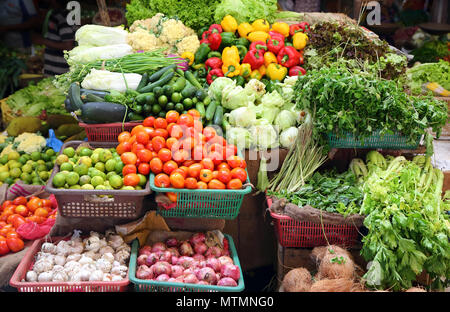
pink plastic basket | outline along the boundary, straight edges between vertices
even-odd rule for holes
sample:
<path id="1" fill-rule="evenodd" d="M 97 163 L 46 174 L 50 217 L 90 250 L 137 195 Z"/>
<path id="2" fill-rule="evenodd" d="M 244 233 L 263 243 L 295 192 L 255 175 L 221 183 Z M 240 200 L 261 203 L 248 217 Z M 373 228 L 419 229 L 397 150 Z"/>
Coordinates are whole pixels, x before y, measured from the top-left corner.
<path id="1" fill-rule="evenodd" d="M 47 240 L 43 238 L 34 241 L 21 261 L 15 272 L 10 280 L 10 285 L 18 289 L 19 292 L 123 292 L 127 290 L 129 283 L 128 275 L 125 279 L 120 281 L 108 282 L 30 282 L 24 281 L 27 271 L 33 267 L 36 254 L 40 251 L 42 244 Z M 56 243 L 63 239 L 62 237 L 56 237 L 51 239 L 52 242 Z"/>
<path id="2" fill-rule="evenodd" d="M 276 213 L 270 212 L 270 214 L 274 221 L 275 231 L 280 245 L 284 247 L 298 247 L 309 248 L 327 245 L 327 239 L 329 244 L 334 244 L 348 248 L 353 247 L 357 242 L 358 234 L 358 230 L 355 226 L 349 225 L 334 225 L 324 224 L 322 229 L 322 225 L 310 222 L 300 222 L 295 220 L 288 216 L 282 215 Z M 269 208 L 272 204 L 272 200 L 270 197 L 265 197 Z"/>
<path id="3" fill-rule="evenodd" d="M 129 122 L 123 123 L 119 122 L 117 123 L 97 124 L 88 124 L 80 122 L 79 125 L 80 127 L 84 128 L 88 139 L 88 141 L 105 142 L 116 142 L 119 134 L 124 131 L 130 131 L 136 126 L 143 123 L 140 121 L 136 121 L 134 122 Z"/>

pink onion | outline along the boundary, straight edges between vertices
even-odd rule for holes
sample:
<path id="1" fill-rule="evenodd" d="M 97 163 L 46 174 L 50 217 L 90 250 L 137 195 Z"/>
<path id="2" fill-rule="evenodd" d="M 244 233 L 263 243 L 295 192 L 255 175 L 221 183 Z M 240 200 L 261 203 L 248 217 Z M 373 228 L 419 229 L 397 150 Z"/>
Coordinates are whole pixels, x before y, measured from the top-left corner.
<path id="1" fill-rule="evenodd" d="M 166 241 L 166 245 L 169 247 L 177 247 L 178 245 L 178 240 L 174 237 L 170 238 L 169 237 Z"/>
<path id="2" fill-rule="evenodd" d="M 155 264 L 151 266 L 151 268 L 155 276 L 158 276 L 162 274 L 171 275 L 171 270 L 172 272 L 171 266 L 168 262 L 160 261 Z"/>
<path id="3" fill-rule="evenodd" d="M 183 275 L 194 274 L 194 269 L 192 268 L 187 268 L 189 269 L 185 269 L 183 272 Z"/>
<path id="4" fill-rule="evenodd" d="M 195 261 L 192 257 L 183 256 L 178 259 L 178 263 L 177 264 L 182 266 L 186 269 L 192 267 L 194 265 Z"/>
<path id="5" fill-rule="evenodd" d="M 170 262 L 172 257 L 172 255 L 169 251 L 165 251 L 163 252 L 158 252 L 156 253 L 158 257 L 159 261 Z"/>
<path id="6" fill-rule="evenodd" d="M 159 259 L 159 255 L 156 253 L 150 253 L 147 258 L 146 260 L 146 264 L 147 266 L 151 266 L 156 263 Z"/>
<path id="7" fill-rule="evenodd" d="M 171 259 L 170 263 L 173 265 L 176 265 L 178 263 L 179 259 L 178 257 L 172 256 Z"/>
<path id="8" fill-rule="evenodd" d="M 146 263 L 146 259 L 147 261 L 148 255 L 146 254 L 141 254 L 143 255 L 139 255 L 137 259 L 137 264 L 138 266 L 145 265 Z"/>
<path id="9" fill-rule="evenodd" d="M 183 275 L 184 271 L 184 268 L 182 266 L 178 265 L 174 265 L 171 267 L 172 273 L 171 271 L 171 276 L 174 278 L 176 278 Z"/>
<path id="10" fill-rule="evenodd" d="M 140 248 L 139 253 L 139 255 L 145 254 L 149 255 L 151 252 L 152 247 L 148 245 L 145 245 L 147 246 L 142 246 L 144 247 Z"/>
<path id="11" fill-rule="evenodd" d="M 177 280 L 175 278 L 171 277 L 166 281 L 171 282 L 177 282 Z"/>
<path id="12" fill-rule="evenodd" d="M 173 54 L 168 54 L 168 58 L 169 57 L 179 60 L 183 61 L 182 63 L 178 63 L 177 66 L 180 69 L 184 71 L 187 71 L 189 69 L 189 65 L 188 61 L 185 60 L 187 59 L 182 58 L 177 55 Z"/>
<path id="13" fill-rule="evenodd" d="M 222 250 L 222 251 L 221 255 L 224 256 L 230 256 L 230 254 L 229 250 Z"/>
<path id="14" fill-rule="evenodd" d="M 217 258 L 221 256 L 222 256 L 222 249 L 218 247 L 214 246 L 208 249 L 205 255 L 208 259 L 208 257 L 213 257 Z"/>
<path id="15" fill-rule="evenodd" d="M 170 279 L 169 275 L 165 274 L 163 274 L 159 275 L 156 279 L 156 281 L 160 281 L 165 282 L 169 280 Z"/>
<path id="16" fill-rule="evenodd" d="M 229 277 L 235 280 L 236 281 L 238 281 L 240 277 L 240 272 L 239 267 L 233 264 L 226 263 L 228 264 L 223 265 L 220 272 L 223 277 Z"/>
<path id="17" fill-rule="evenodd" d="M 219 281 L 222 277 L 222 275 L 221 274 L 216 272 L 216 280 Z"/>
<path id="18" fill-rule="evenodd" d="M 184 256 L 189 256 L 189 257 L 194 255 L 194 251 L 192 247 L 189 243 L 188 241 L 183 241 L 180 246 L 179 249 L 181 255 Z"/>
<path id="19" fill-rule="evenodd" d="M 194 245 L 194 249 L 195 253 L 203 255 L 208 249 L 208 247 L 205 243 L 199 242 Z"/>
<path id="20" fill-rule="evenodd" d="M 201 268 L 206 267 L 206 260 L 201 260 L 203 261 L 197 261 L 196 266 L 196 267 Z"/>
<path id="21" fill-rule="evenodd" d="M 221 278 L 217 283 L 217 286 L 222 286 L 237 287 L 237 282 L 233 279 L 229 277 L 223 277 L 225 278 Z"/>
<path id="22" fill-rule="evenodd" d="M 165 244 L 161 242 L 159 242 L 155 243 L 152 247 L 152 252 L 165 251 L 167 248 Z"/>
<path id="23" fill-rule="evenodd" d="M 201 254 L 196 254 L 193 256 L 194 260 L 199 261 L 204 261 L 207 259 Z"/>
<path id="24" fill-rule="evenodd" d="M 226 256 L 222 256 L 217 259 L 220 261 L 221 265 L 225 265 L 227 263 L 234 264 L 233 260 L 230 257 Z"/>
<path id="25" fill-rule="evenodd" d="M 180 277 L 175 278 L 175 281 L 179 283 L 183 283 L 184 281 L 184 277 L 182 276 L 178 276 Z"/>
<path id="26" fill-rule="evenodd" d="M 199 280 L 203 280 L 211 284 L 216 284 L 217 281 L 216 274 L 213 269 L 209 268 L 210 267 L 206 267 L 199 270 L 196 275 Z"/>
<path id="27" fill-rule="evenodd" d="M 178 248 L 172 247 L 171 247 L 166 250 L 172 254 L 172 256 L 179 257 L 180 255 L 177 249 Z"/>
<path id="28" fill-rule="evenodd" d="M 184 276 L 183 281 L 185 283 L 191 284 L 195 284 L 199 282 L 198 281 L 197 277 L 193 274 L 188 274 Z"/>
<path id="29" fill-rule="evenodd" d="M 220 261 L 216 258 L 211 257 L 206 260 L 206 267 L 210 267 L 211 268 L 216 272 L 220 272 L 222 266 Z"/>
<path id="30" fill-rule="evenodd" d="M 200 281 L 196 283 L 199 285 L 209 285 L 209 283 L 205 281 Z"/>
<path id="31" fill-rule="evenodd" d="M 191 236 L 190 240 L 189 240 L 192 245 L 195 245 L 199 243 L 204 243 L 206 239 L 206 237 L 204 233 L 198 232 L 200 233 L 195 233 L 195 234 Z"/>
<path id="32" fill-rule="evenodd" d="M 139 266 L 136 272 L 136 277 L 139 279 L 147 280 L 153 278 L 153 273 L 151 269 L 147 266 L 146 265 L 142 265 L 140 266 Z"/>

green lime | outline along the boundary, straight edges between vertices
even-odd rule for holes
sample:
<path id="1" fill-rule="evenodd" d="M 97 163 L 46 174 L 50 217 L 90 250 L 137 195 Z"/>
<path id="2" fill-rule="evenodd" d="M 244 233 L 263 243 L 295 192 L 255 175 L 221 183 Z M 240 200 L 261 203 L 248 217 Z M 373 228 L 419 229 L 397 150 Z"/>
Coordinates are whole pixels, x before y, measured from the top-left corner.
<path id="1" fill-rule="evenodd" d="M 104 163 L 113 157 L 112 152 L 110 150 L 106 149 L 98 155 L 100 156 L 99 160 Z"/>
<path id="2" fill-rule="evenodd" d="M 90 184 L 85 184 L 81 186 L 81 189 L 86 190 L 94 190 L 94 186 Z"/>
<path id="3" fill-rule="evenodd" d="M 163 111 L 162 111 L 156 116 L 163 118 L 165 118 L 167 112 Z"/>
<path id="4" fill-rule="evenodd" d="M 23 172 L 20 177 L 20 179 L 26 183 L 27 184 L 33 183 L 32 182 L 32 178 L 30 174 L 25 172 Z"/>
<path id="5" fill-rule="evenodd" d="M 105 172 L 105 166 L 103 162 L 100 162 L 96 163 L 94 167 L 96 167 L 94 168 L 102 172 Z"/>
<path id="6" fill-rule="evenodd" d="M 63 163 L 60 167 L 61 172 L 62 171 L 66 170 L 69 171 L 73 171 L 73 167 L 71 163 L 67 162 Z"/>
<path id="7" fill-rule="evenodd" d="M 22 164 L 21 163 L 17 161 L 14 161 L 8 165 L 10 169 L 10 170 L 16 168 L 21 168 L 22 166 Z"/>
<path id="8" fill-rule="evenodd" d="M 111 171 L 107 173 L 106 176 L 106 180 L 109 180 L 110 177 L 118 174 L 114 171 Z"/>
<path id="9" fill-rule="evenodd" d="M 64 174 L 62 172 L 57 172 L 53 178 L 53 182 L 52 180 L 53 186 L 58 187 L 62 187 L 66 183 L 66 179 Z"/>
<path id="10" fill-rule="evenodd" d="M 124 186 L 120 189 L 123 190 L 135 190 L 134 187 L 130 186 Z"/>
<path id="11" fill-rule="evenodd" d="M 143 189 L 140 185 L 136 185 L 138 186 L 135 186 L 135 190 L 142 190 Z"/>
<path id="12" fill-rule="evenodd" d="M 65 177 L 71 172 L 67 171 L 60 171 L 60 173 L 62 173 Z"/>
<path id="13" fill-rule="evenodd" d="M 114 156 L 113 159 L 117 162 L 115 163 L 120 162 L 122 161 L 120 156 Z"/>
<path id="14" fill-rule="evenodd" d="M 69 157 L 70 158 L 74 156 L 75 154 L 75 149 L 72 147 L 68 147 L 63 150 L 63 154 Z"/>
<path id="15" fill-rule="evenodd" d="M 14 180 L 10 177 L 8 177 L 4 182 L 9 185 L 12 185 L 14 182 Z"/>
<path id="16" fill-rule="evenodd" d="M 41 158 L 41 153 L 37 151 L 36 151 L 32 153 L 31 154 L 31 160 L 36 161 L 40 160 Z"/>
<path id="17" fill-rule="evenodd" d="M 191 99 L 193 104 L 193 105 L 198 103 L 198 99 L 195 97 Z"/>
<path id="18" fill-rule="evenodd" d="M 41 159 L 45 161 L 45 162 L 50 161 L 51 157 L 49 156 L 45 153 L 41 153 Z"/>
<path id="19" fill-rule="evenodd" d="M 44 180 L 44 181 L 48 180 L 49 176 L 49 175 L 48 171 L 43 171 L 39 172 L 39 175 L 40 179 Z"/>
<path id="20" fill-rule="evenodd" d="M 88 156 L 82 156 L 82 158 L 81 156 L 77 162 L 77 164 L 83 164 L 87 166 L 87 168 L 90 168 L 92 165 L 92 161 L 90 157 Z"/>
<path id="21" fill-rule="evenodd" d="M 156 115 L 160 112 L 161 112 L 162 108 L 160 105 L 156 104 L 152 106 L 152 113 Z"/>
<path id="22" fill-rule="evenodd" d="M 163 94 L 163 90 L 162 87 L 157 86 L 157 88 L 156 86 L 153 90 L 153 92 L 157 98 L 158 97 L 161 96 Z"/>
<path id="23" fill-rule="evenodd" d="M 95 187 L 98 185 L 102 185 L 104 183 L 104 179 L 102 177 L 98 176 L 94 176 L 91 180 L 91 184 Z"/>
<path id="24" fill-rule="evenodd" d="M 7 165 L 3 165 L 1 166 L 0 167 L 0 172 L 8 172 L 9 170 L 9 166 Z"/>
<path id="25" fill-rule="evenodd" d="M 174 92 L 171 96 L 171 98 L 172 102 L 177 103 L 179 103 L 182 99 L 182 97 L 180 93 L 176 92 Z"/>
<path id="26" fill-rule="evenodd" d="M 70 172 L 66 177 L 66 182 L 71 186 L 77 184 L 78 184 L 79 179 L 79 175 L 75 172 Z"/>
<path id="27" fill-rule="evenodd" d="M 12 168 L 14 169 L 10 170 L 10 177 L 15 178 L 19 178 L 22 173 L 21 169 L 17 168 Z"/>
<path id="28" fill-rule="evenodd" d="M 54 166 L 52 162 L 50 161 L 46 162 L 45 164 L 47 168 L 47 170 L 52 170 Z"/>
<path id="29" fill-rule="evenodd" d="M 91 156 L 93 152 L 90 148 L 84 147 L 80 150 L 79 155 L 82 156 Z"/>
<path id="30" fill-rule="evenodd" d="M 91 158 L 93 164 L 94 164 L 100 161 L 100 156 L 98 152 L 93 153 L 90 157 L 90 160 Z"/>
<path id="31" fill-rule="evenodd" d="M 83 175 L 80 177 L 79 184 L 81 185 L 90 184 L 91 180 L 91 177 L 87 175 Z"/>
<path id="32" fill-rule="evenodd" d="M 39 165 L 45 165 L 45 161 L 41 159 L 35 162 Z"/>
<path id="33" fill-rule="evenodd" d="M 30 164 L 26 164 L 22 166 L 22 172 L 29 173 L 31 173 L 33 169 L 31 165 Z"/>
<path id="34" fill-rule="evenodd" d="M 57 157 L 56 155 L 52 156 L 51 157 L 51 161 L 54 162 L 56 161 Z"/>
<path id="35" fill-rule="evenodd" d="M 8 153 L 8 160 L 18 160 L 20 158 L 20 154 L 16 151 L 11 151 L 13 152 Z"/>
<path id="36" fill-rule="evenodd" d="M 140 182 L 137 184 L 140 186 L 145 186 L 147 182 L 147 178 L 143 175 L 142 174 L 138 174 L 139 178 L 140 178 Z"/>
<path id="37" fill-rule="evenodd" d="M 179 103 L 178 102 L 175 106 L 175 110 L 180 113 L 182 113 L 184 109 L 184 108 L 183 104 Z"/>
<path id="38" fill-rule="evenodd" d="M 115 169 L 114 169 L 116 173 L 121 174 L 123 169 L 124 165 L 122 161 L 118 162 L 116 162 L 115 167 Z"/>
<path id="39" fill-rule="evenodd" d="M 175 104 L 171 102 L 167 104 L 165 108 L 166 111 L 173 110 L 174 110 L 175 106 Z"/>
<path id="40" fill-rule="evenodd" d="M 56 163 L 59 165 L 63 165 L 62 164 L 69 161 L 69 157 L 67 155 L 61 154 L 62 155 L 58 155 L 56 159 Z"/>
<path id="41" fill-rule="evenodd" d="M 37 162 L 33 162 L 32 165 L 33 170 L 35 170 L 37 168 L 38 164 Z"/>
<path id="42" fill-rule="evenodd" d="M 38 176 L 36 172 L 34 171 L 33 170 L 30 174 L 32 178 L 34 178 Z"/>
<path id="43" fill-rule="evenodd" d="M 48 149 L 45 153 L 49 156 L 51 157 L 55 155 L 56 154 L 54 150 L 50 148 L 51 149 Z"/>
<path id="44" fill-rule="evenodd" d="M 80 185 L 76 184 L 71 186 L 70 185 L 69 189 L 81 189 L 82 187 Z"/>
<path id="45" fill-rule="evenodd" d="M 166 96 L 171 96 L 171 95 L 173 92 L 173 87 L 170 85 L 166 85 L 163 87 L 163 91 Z"/>
<path id="46" fill-rule="evenodd" d="M 113 187 L 115 189 L 120 189 L 123 185 L 123 178 L 118 175 L 114 175 L 109 178 L 109 182 L 112 188 Z"/>
<path id="47" fill-rule="evenodd" d="M 188 109 L 192 108 L 193 104 L 192 100 L 189 98 L 185 98 L 183 101 L 183 106 L 187 109 Z"/>
<path id="48" fill-rule="evenodd" d="M 89 169 L 87 165 L 85 164 L 79 164 L 75 166 L 73 170 L 81 176 L 83 175 L 87 175 L 88 173 L 88 169 Z"/>
<path id="49" fill-rule="evenodd" d="M 38 172 L 47 171 L 47 168 L 45 164 L 42 164 L 38 165 L 36 169 L 37 171 Z M 64 171 L 70 171 L 68 170 L 61 170 Z"/>
<path id="50" fill-rule="evenodd" d="M 98 185 L 94 188 L 97 190 L 106 190 L 107 189 L 106 186 L 102 185 Z"/>
<path id="51" fill-rule="evenodd" d="M 168 99 L 166 95 L 161 95 L 158 99 L 158 104 L 162 105 L 160 106 L 164 106 L 168 103 Z M 157 104 L 153 105 L 153 108 L 155 105 Z"/>
<path id="52" fill-rule="evenodd" d="M 8 172 L 0 172 L 0 180 L 1 182 L 5 182 L 6 180 L 6 179 L 10 177 L 10 173 Z"/>
<path id="53" fill-rule="evenodd" d="M 110 172 L 114 171 L 115 165 L 116 165 L 116 161 L 114 159 L 113 157 L 113 159 L 109 159 L 105 164 L 105 167 L 106 171 Z"/>
<path id="54" fill-rule="evenodd" d="M 8 155 L 6 154 L 0 157 L 0 162 L 3 166 L 4 165 L 8 162 Z"/>
<path id="55" fill-rule="evenodd" d="M 23 157 L 26 155 L 22 155 L 18 160 L 23 166 L 27 161 L 26 157 Z"/>

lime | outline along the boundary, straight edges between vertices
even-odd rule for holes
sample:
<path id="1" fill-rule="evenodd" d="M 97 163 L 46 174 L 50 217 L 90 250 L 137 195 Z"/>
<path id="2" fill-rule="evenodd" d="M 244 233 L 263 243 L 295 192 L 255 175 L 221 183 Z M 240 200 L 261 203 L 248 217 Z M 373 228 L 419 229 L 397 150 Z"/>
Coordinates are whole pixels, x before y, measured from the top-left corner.
<path id="1" fill-rule="evenodd" d="M 88 156 L 88 157 L 92 155 L 93 151 L 90 148 L 84 147 L 80 150 L 79 155 L 82 156 Z"/>
<path id="2" fill-rule="evenodd" d="M 45 165 L 45 161 L 41 159 L 35 162 L 39 165 Z"/>
<path id="3" fill-rule="evenodd" d="M 135 190 L 142 190 L 143 188 L 141 186 L 137 185 L 136 187 L 135 185 Z"/>
<path id="4" fill-rule="evenodd" d="M 116 175 L 117 175 L 117 173 L 113 171 L 109 172 L 106 174 L 106 180 L 109 180 L 110 177 Z"/>
<path id="5" fill-rule="evenodd" d="M 105 164 L 103 162 L 99 162 L 95 164 L 94 168 L 102 172 L 106 171 L 105 170 Z"/>
<path id="6" fill-rule="evenodd" d="M 191 109 L 193 107 L 193 103 L 191 99 L 189 98 L 185 98 L 182 103 L 183 103 L 183 106 L 187 109 Z"/>
<path id="7" fill-rule="evenodd" d="M 6 179 L 10 177 L 10 173 L 8 172 L 0 172 L 0 181 L 2 182 L 6 182 Z"/>
<path id="8" fill-rule="evenodd" d="M 81 185 L 90 184 L 91 180 L 91 177 L 87 175 L 83 175 L 80 177 L 79 184 Z"/>
<path id="9" fill-rule="evenodd" d="M 18 160 L 23 166 L 27 161 L 26 157 L 23 157 L 26 155 L 22 155 Z"/>
<path id="10" fill-rule="evenodd" d="M 90 184 L 85 184 L 81 186 L 81 189 L 88 190 L 94 190 L 94 186 Z"/>
<path id="11" fill-rule="evenodd" d="M 79 180 L 79 175 L 75 172 L 70 172 L 66 177 L 66 182 L 71 186 L 77 184 Z"/>
<path id="12" fill-rule="evenodd" d="M 88 156 L 82 156 L 77 162 L 77 164 L 83 164 L 87 166 L 89 169 L 92 165 L 92 161 L 90 157 Z"/>
<path id="13" fill-rule="evenodd" d="M 102 152 L 104 153 L 100 153 L 99 156 L 100 156 L 99 160 L 104 163 L 113 157 L 112 152 L 110 150 L 106 149 Z"/>
<path id="14" fill-rule="evenodd" d="M 62 171 L 66 170 L 69 171 L 73 171 L 73 167 L 71 163 L 67 162 L 63 163 L 60 167 L 61 172 Z"/>
<path id="15" fill-rule="evenodd" d="M 142 174 L 138 174 L 139 178 L 140 178 L 140 182 L 137 184 L 140 186 L 145 186 L 147 182 L 147 178 L 143 175 Z"/>
<path id="16" fill-rule="evenodd" d="M 114 169 L 116 173 L 121 174 L 122 172 L 122 168 L 123 170 L 124 165 L 122 161 L 118 162 L 116 162 L 115 167 L 115 169 Z"/>
<path id="17" fill-rule="evenodd" d="M 34 171 L 37 167 L 38 165 L 38 163 L 37 162 L 32 162 L 31 164 Z"/>
<path id="18" fill-rule="evenodd" d="M 52 156 L 51 157 L 51 161 L 54 162 L 56 161 L 57 157 L 56 155 Z"/>
<path id="19" fill-rule="evenodd" d="M 115 163 L 120 162 L 121 162 L 121 157 L 119 156 L 114 156 L 113 159 L 117 162 Z"/>
<path id="20" fill-rule="evenodd" d="M 6 154 L 0 157 L 0 162 L 3 166 L 4 165 L 8 162 L 8 155 Z"/>
<path id="21" fill-rule="evenodd" d="M 102 185 L 104 183 L 104 179 L 102 177 L 98 176 L 94 176 L 91 180 L 91 184 L 95 187 L 98 185 Z"/>
<path id="22" fill-rule="evenodd" d="M 33 178 L 37 177 L 37 173 L 34 171 L 33 170 L 30 174 L 32 178 Z"/>
<path id="23" fill-rule="evenodd" d="M 114 175 L 109 178 L 109 182 L 112 188 L 113 187 L 115 189 L 120 189 L 123 185 L 123 179 L 118 175 Z"/>
<path id="24" fill-rule="evenodd" d="M 41 153 L 41 159 L 45 161 L 46 162 L 50 160 L 51 158 L 51 157 L 44 153 Z"/>
<path id="25" fill-rule="evenodd" d="M 100 159 L 100 157 L 99 152 L 95 152 L 90 156 L 90 160 L 91 159 L 93 164 L 97 163 Z"/>
<path id="26" fill-rule="evenodd" d="M 51 157 L 55 155 L 55 151 L 54 150 L 50 148 L 51 149 L 49 149 L 45 152 L 47 155 Z"/>
<path id="27" fill-rule="evenodd" d="M 12 160 L 8 162 L 8 167 L 9 165 L 10 170 L 14 168 L 21 168 L 22 166 L 22 165 L 19 161 L 15 160 Z"/>
<path id="28" fill-rule="evenodd" d="M 106 190 L 107 189 L 106 186 L 102 185 L 98 185 L 94 188 L 97 190 Z"/>
<path id="29" fill-rule="evenodd" d="M 46 162 L 45 164 L 47 168 L 47 170 L 52 170 L 54 166 L 52 162 L 50 161 Z"/>
<path id="30" fill-rule="evenodd" d="M 38 165 L 36 169 L 37 171 L 38 172 L 47 171 L 47 168 L 45 164 L 42 164 Z M 62 170 L 65 171 L 70 171 L 68 170 Z"/>
<path id="31" fill-rule="evenodd" d="M 3 165 L 1 166 L 0 167 L 0 172 L 8 172 L 9 170 L 9 166 L 7 165 Z"/>
<path id="32" fill-rule="evenodd" d="M 117 162 L 113 159 L 109 159 L 105 164 L 105 167 L 106 171 L 110 172 L 114 171 L 116 163 Z"/>
<path id="33" fill-rule="evenodd" d="M 20 158 L 20 154 L 16 151 L 11 151 L 13 152 L 8 153 L 8 160 L 18 160 Z"/>
<path id="34" fill-rule="evenodd" d="M 81 189 L 82 187 L 80 185 L 76 184 L 71 186 L 70 185 L 69 189 Z"/>
<path id="35" fill-rule="evenodd" d="M 9 185 L 11 185 L 15 182 L 14 181 L 11 177 L 7 177 L 9 178 L 6 178 L 4 182 Z"/>
<path id="36" fill-rule="evenodd" d="M 20 179 L 26 183 L 27 184 L 33 183 L 32 182 L 32 178 L 30 174 L 25 172 L 23 172 L 20 177 Z"/>
<path id="37" fill-rule="evenodd" d="M 178 102 L 175 106 L 175 110 L 180 113 L 182 113 L 184 109 L 184 108 L 183 104 L 179 103 Z"/>
<path id="38" fill-rule="evenodd" d="M 60 171 L 60 174 L 61 172 L 64 176 L 65 177 L 71 172 L 68 171 Z"/>
<path id="39" fill-rule="evenodd" d="M 40 179 L 44 180 L 44 181 L 48 180 L 49 176 L 49 175 L 48 171 L 43 171 L 39 172 L 39 175 Z"/>
<path id="40" fill-rule="evenodd" d="M 70 158 L 74 156 L 75 154 L 75 149 L 72 147 L 68 147 L 63 150 L 63 154 L 69 157 Z"/>
<path id="41" fill-rule="evenodd" d="M 182 99 L 182 97 L 180 93 L 176 92 L 172 94 L 171 97 L 172 102 L 177 103 L 179 103 Z"/>
<path id="42" fill-rule="evenodd" d="M 36 161 L 41 159 L 41 153 L 37 151 L 36 151 L 32 153 L 31 154 L 31 160 Z"/>
<path id="43" fill-rule="evenodd" d="M 53 178 L 53 186 L 58 187 L 63 187 L 66 182 L 65 175 L 61 172 L 58 173 L 57 172 Z"/>
<path id="44" fill-rule="evenodd" d="M 22 173 L 22 171 L 18 168 L 12 168 L 14 169 L 10 170 L 10 177 L 15 178 L 19 178 Z"/>
<path id="45" fill-rule="evenodd" d="M 22 168 L 22 172 L 27 173 L 31 173 L 33 169 L 32 166 L 33 165 L 31 165 L 27 163 L 28 164 L 23 165 Z"/>
<path id="46" fill-rule="evenodd" d="M 158 103 L 162 106 L 164 106 L 168 103 L 168 99 L 166 95 L 161 95 L 158 99 Z M 155 106 L 154 104 L 153 108 Z"/>
<path id="47" fill-rule="evenodd" d="M 58 155 L 56 159 L 56 163 L 59 165 L 63 165 L 62 164 L 69 161 L 69 157 L 66 155 L 60 154 L 62 155 Z"/>
<path id="48" fill-rule="evenodd" d="M 75 166 L 73 170 L 81 176 L 83 175 L 87 175 L 88 173 L 88 169 L 89 169 L 87 165 L 82 163 L 83 164 L 79 164 Z"/>

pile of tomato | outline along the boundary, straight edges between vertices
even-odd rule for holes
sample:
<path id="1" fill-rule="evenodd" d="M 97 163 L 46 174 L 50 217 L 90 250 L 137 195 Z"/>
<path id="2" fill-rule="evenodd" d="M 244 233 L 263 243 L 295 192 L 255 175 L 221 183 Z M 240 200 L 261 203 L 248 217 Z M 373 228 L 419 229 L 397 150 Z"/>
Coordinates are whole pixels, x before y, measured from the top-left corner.
<path id="1" fill-rule="evenodd" d="M 125 167 L 129 168 L 129 173 L 138 172 L 146 176 L 151 172 L 156 175 L 154 182 L 156 187 L 166 188 L 189 189 L 242 189 L 243 185 L 247 181 L 246 161 L 237 155 L 237 146 L 230 144 L 210 126 L 203 127 L 200 114 L 197 110 L 192 109 L 181 115 L 175 110 L 168 111 L 165 118 L 147 117 L 142 124 L 135 127 L 129 132 L 125 131 L 120 134 L 118 138 L 119 143 L 116 149 L 125 165 L 123 173 L 125 178 L 127 173 Z M 176 202 L 176 194 L 168 193 L 170 199 Z"/>
<path id="2" fill-rule="evenodd" d="M 56 214 L 52 208 L 52 202 L 48 199 L 43 199 L 33 196 L 28 199 L 22 196 L 20 196 L 11 201 L 9 200 L 4 201 L 0 208 L 0 255 L 4 255 L 10 252 L 18 252 L 24 248 L 24 243 L 20 235 L 15 231 L 19 226 L 27 222 L 35 222 L 40 224 L 51 218 L 56 218 Z"/>

